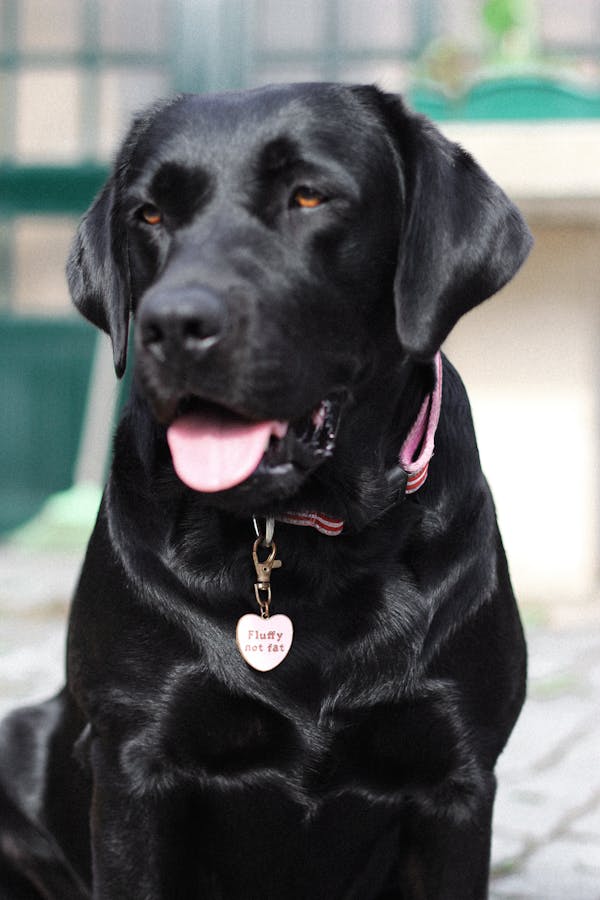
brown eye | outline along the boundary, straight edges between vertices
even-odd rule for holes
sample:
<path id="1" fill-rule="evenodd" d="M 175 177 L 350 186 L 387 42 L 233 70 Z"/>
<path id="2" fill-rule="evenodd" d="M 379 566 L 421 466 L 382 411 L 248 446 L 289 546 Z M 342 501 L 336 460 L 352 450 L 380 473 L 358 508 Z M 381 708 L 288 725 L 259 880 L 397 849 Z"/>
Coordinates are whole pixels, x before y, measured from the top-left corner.
<path id="1" fill-rule="evenodd" d="M 154 226 L 160 224 L 162 221 L 162 215 L 159 209 L 155 206 L 151 204 L 146 204 L 141 208 L 140 213 L 142 219 L 148 224 Z"/>
<path id="2" fill-rule="evenodd" d="M 297 189 L 293 195 L 292 200 L 292 205 L 299 208 L 306 209 L 312 209 L 317 207 L 324 203 L 326 199 L 322 194 L 308 187 L 303 186 Z"/>

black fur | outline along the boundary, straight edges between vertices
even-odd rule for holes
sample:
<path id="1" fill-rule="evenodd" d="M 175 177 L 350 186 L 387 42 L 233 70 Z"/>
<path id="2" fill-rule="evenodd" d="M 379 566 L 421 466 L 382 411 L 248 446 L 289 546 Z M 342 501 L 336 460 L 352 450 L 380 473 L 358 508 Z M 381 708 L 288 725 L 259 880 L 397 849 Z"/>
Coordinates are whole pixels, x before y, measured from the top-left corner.
<path id="1" fill-rule="evenodd" d="M 486 898 L 495 764 L 523 704 L 525 668 L 524 643 L 490 494 L 480 468 L 468 403 L 460 378 L 445 359 L 442 415 L 428 481 L 419 492 L 394 504 L 387 475 L 432 381 L 432 358 L 459 317 L 513 277 L 531 244 L 519 212 L 469 156 L 396 98 L 367 87 L 295 85 L 220 96 L 186 96 L 155 106 L 133 124 L 109 181 L 80 225 L 67 269 L 74 301 L 85 316 L 112 336 L 117 373 L 124 371 L 130 313 L 136 318 L 135 384 L 116 437 L 114 462 L 73 605 L 69 627 L 67 688 L 55 699 L 9 716 L 0 733 L 0 891 L 3 900 L 138 900 L 354 898 L 358 900 L 482 900 Z M 187 489 L 173 471 L 164 431 L 182 397 L 190 394 L 249 419 L 300 422 L 326 397 L 339 397 L 342 413 L 334 452 L 308 459 L 294 439 L 238 487 L 208 495 Z M 275 533 L 283 568 L 273 573 L 273 612 L 290 614 L 296 641 L 283 664 L 267 674 L 252 671 L 236 652 L 235 627 L 238 616 L 254 610 L 251 516 L 307 509 L 345 518 L 346 531 L 338 538 L 279 523 Z M 300 186 L 319 192 L 321 206 L 303 210 L 293 201 Z M 150 203 L 163 213 L 160 226 L 148 225 L 140 214 Z"/>

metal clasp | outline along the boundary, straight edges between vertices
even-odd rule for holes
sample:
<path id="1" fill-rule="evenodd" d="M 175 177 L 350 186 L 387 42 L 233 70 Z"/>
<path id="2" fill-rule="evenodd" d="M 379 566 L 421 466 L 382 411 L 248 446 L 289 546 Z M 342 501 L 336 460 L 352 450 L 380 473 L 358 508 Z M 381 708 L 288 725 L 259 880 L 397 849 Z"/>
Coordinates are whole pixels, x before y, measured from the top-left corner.
<path id="1" fill-rule="evenodd" d="M 260 560 L 258 554 L 258 548 L 262 544 L 264 539 L 262 535 L 258 536 L 253 545 L 252 556 L 256 572 L 257 581 L 254 586 L 256 599 L 261 611 L 261 615 L 265 619 L 269 617 L 269 608 L 271 601 L 271 584 L 270 586 L 271 573 L 274 568 L 280 568 L 282 564 L 281 560 L 276 559 L 276 544 L 272 539 L 266 560 Z"/>
<path id="2" fill-rule="evenodd" d="M 271 542 L 269 554 L 266 559 L 261 561 L 258 556 L 258 549 L 264 539 L 260 536 L 254 541 L 252 555 L 257 577 L 257 586 L 262 590 L 266 589 L 270 585 L 271 571 L 275 568 L 280 568 L 282 564 L 281 560 L 276 559 L 276 545 L 274 541 Z"/>

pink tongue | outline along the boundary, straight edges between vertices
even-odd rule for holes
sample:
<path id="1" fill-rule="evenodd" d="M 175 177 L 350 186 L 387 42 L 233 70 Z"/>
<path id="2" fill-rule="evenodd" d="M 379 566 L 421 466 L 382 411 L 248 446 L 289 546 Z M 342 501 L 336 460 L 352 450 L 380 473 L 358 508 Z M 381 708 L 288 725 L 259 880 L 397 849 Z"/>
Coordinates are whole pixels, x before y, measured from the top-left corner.
<path id="1" fill-rule="evenodd" d="M 282 438 L 287 430 L 287 424 L 276 421 L 253 423 L 240 419 L 190 414 L 177 419 L 168 429 L 167 437 L 175 470 L 179 478 L 190 488 L 204 492 L 215 492 L 228 489 L 242 482 L 254 472 L 267 448 L 271 435 Z"/>

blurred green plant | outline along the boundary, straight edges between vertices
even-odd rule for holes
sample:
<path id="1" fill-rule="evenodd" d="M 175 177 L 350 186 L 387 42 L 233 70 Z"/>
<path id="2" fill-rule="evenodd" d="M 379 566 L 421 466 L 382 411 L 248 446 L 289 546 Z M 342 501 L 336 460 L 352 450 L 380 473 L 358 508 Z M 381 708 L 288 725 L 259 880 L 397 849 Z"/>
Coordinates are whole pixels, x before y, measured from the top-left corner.
<path id="1" fill-rule="evenodd" d="M 491 73 L 504 76 L 522 68 L 538 64 L 535 59 L 536 33 L 535 0 L 485 0 L 480 7 L 482 38 L 477 47 L 467 46 L 458 36 L 444 35 L 431 42 L 422 54 L 417 67 L 417 77 L 433 84 L 449 97 L 457 98 L 467 92 L 478 79 Z"/>
<path id="2" fill-rule="evenodd" d="M 532 59 L 535 52 L 535 0 L 486 0 L 482 8 L 482 21 L 492 41 L 492 62 L 503 64 L 522 63 Z"/>
<path id="3" fill-rule="evenodd" d="M 522 4 L 517 0 L 487 0 L 483 7 L 482 14 L 484 23 L 490 31 L 500 39 L 503 39 L 509 32 L 520 24 L 522 16 Z"/>

